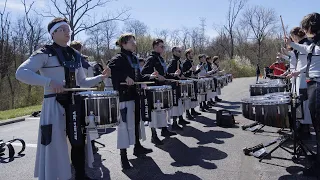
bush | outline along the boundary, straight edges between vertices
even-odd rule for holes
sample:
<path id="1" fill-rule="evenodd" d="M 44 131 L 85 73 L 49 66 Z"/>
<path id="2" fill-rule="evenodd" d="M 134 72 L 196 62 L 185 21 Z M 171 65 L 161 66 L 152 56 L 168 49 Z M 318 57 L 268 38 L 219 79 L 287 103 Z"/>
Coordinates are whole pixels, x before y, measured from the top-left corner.
<path id="1" fill-rule="evenodd" d="M 225 72 L 233 74 L 233 77 L 251 77 L 255 76 L 256 72 L 256 70 L 255 66 L 252 65 L 248 59 L 243 57 L 235 56 L 235 58 L 234 59 L 222 61 L 220 64 L 221 68 L 225 70 Z"/>

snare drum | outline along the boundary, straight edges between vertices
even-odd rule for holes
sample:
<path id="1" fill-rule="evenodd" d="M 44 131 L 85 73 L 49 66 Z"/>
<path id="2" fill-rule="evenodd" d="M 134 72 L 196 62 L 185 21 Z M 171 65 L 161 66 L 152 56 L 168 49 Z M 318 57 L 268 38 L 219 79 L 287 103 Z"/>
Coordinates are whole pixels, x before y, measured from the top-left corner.
<path id="1" fill-rule="evenodd" d="M 118 122 L 119 116 L 119 98 L 118 91 L 115 91 L 112 90 L 108 91 L 92 91 L 80 92 L 78 93 L 82 98 L 83 103 L 84 107 L 84 115 L 87 123 L 89 121 L 87 120 L 91 114 L 90 112 L 92 112 L 95 117 L 95 122 L 97 126 L 97 128 L 104 128 L 111 127 L 115 126 Z"/>
<path id="2" fill-rule="evenodd" d="M 167 85 L 163 85 L 165 86 L 150 86 L 145 88 L 145 93 L 147 98 L 148 104 L 151 109 L 149 110 L 154 111 L 159 111 L 168 110 L 172 108 L 173 106 L 172 87 Z"/>
<path id="3" fill-rule="evenodd" d="M 194 98 L 195 96 L 194 86 L 194 82 L 191 80 L 179 80 L 179 84 L 181 93 L 181 99 L 185 99 Z"/>
<path id="4" fill-rule="evenodd" d="M 198 94 L 202 95 L 206 94 L 206 90 L 207 86 L 206 85 L 206 81 L 203 79 L 196 79 L 197 83 Z"/>
<path id="5" fill-rule="evenodd" d="M 253 102 L 252 105 L 254 110 L 253 110 L 255 114 L 255 120 L 260 123 L 267 126 L 282 128 L 286 128 L 290 127 L 289 120 L 288 112 L 289 110 L 289 103 L 290 101 L 283 99 L 278 100 L 274 99 L 268 99 L 270 100 L 265 100 Z"/>
<path id="6" fill-rule="evenodd" d="M 214 80 L 211 78 L 204 78 L 204 79 L 206 83 L 206 89 L 209 90 L 214 90 L 215 88 Z"/>

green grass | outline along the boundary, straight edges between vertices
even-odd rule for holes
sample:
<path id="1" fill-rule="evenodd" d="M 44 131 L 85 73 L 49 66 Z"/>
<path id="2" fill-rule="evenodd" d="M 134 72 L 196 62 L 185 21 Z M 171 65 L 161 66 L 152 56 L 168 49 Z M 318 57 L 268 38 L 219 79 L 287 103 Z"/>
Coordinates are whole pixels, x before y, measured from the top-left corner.
<path id="1" fill-rule="evenodd" d="M 42 106 L 43 105 L 34 105 L 36 106 L 32 106 L 21 108 L 13 109 L 2 111 L 0 111 L 0 120 L 4 120 L 14 118 L 23 116 L 30 115 L 34 112 L 36 111 L 40 111 Z"/>

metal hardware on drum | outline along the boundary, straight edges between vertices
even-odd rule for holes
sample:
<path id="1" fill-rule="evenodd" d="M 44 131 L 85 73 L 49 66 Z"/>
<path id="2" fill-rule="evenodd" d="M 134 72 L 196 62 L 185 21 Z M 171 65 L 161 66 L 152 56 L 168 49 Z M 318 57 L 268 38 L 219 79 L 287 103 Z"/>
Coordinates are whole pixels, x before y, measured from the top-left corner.
<path id="1" fill-rule="evenodd" d="M 94 91 L 98 89 L 96 88 L 65 88 L 62 90 L 67 91 Z"/>

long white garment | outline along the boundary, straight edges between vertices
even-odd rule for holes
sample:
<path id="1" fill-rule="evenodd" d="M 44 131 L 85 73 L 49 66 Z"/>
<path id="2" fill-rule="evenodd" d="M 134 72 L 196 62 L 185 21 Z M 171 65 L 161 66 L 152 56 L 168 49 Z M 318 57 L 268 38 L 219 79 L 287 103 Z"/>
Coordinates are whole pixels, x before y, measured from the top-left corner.
<path id="1" fill-rule="evenodd" d="M 170 116 L 179 116 L 183 115 L 184 109 L 185 111 L 184 105 L 181 99 L 179 99 L 178 102 L 178 106 L 173 106 L 171 110 L 170 111 Z"/>
<path id="2" fill-rule="evenodd" d="M 199 63 L 196 68 L 196 71 L 200 69 L 200 72 L 198 73 L 198 77 L 205 76 L 207 75 L 207 70 L 205 68 L 205 64 L 202 65 L 202 67 Z"/>
<path id="3" fill-rule="evenodd" d="M 213 90 L 208 90 L 207 93 L 207 97 L 208 101 L 210 98 L 214 100 L 214 99 L 217 94 L 218 93 L 211 91 Z"/>
<path id="4" fill-rule="evenodd" d="M 182 103 L 182 107 L 183 111 L 188 110 L 192 108 L 194 108 L 192 104 L 192 102 L 196 102 L 195 103 L 197 107 L 198 102 L 196 101 L 190 101 L 192 100 L 188 98 L 188 99 L 183 100 Z"/>
<path id="5" fill-rule="evenodd" d="M 46 146 L 41 144 L 41 130 L 39 129 L 36 161 L 35 166 L 34 176 L 42 180 L 46 180 L 67 179 L 71 178 L 71 169 L 68 151 L 66 132 L 66 117 L 64 116 L 65 112 L 64 108 L 56 101 L 55 97 L 50 98 L 45 98 L 42 105 L 42 112 L 40 118 L 39 126 L 52 124 L 52 140 L 50 144 Z M 44 94 L 50 94 L 55 93 L 49 85 L 51 80 L 54 80 L 63 84 L 65 79 L 64 68 L 60 64 L 56 56 L 45 54 L 40 50 L 36 55 L 36 53 L 20 65 L 16 72 L 16 79 L 24 83 L 31 85 L 44 86 Z M 76 70 L 76 80 L 78 85 L 82 87 L 91 87 L 97 84 L 102 80 L 102 76 L 98 76 L 90 78 L 86 78 L 85 74 L 82 67 Z M 40 75 L 35 72 L 40 71 Z"/>
<path id="6" fill-rule="evenodd" d="M 163 110 L 165 111 L 152 111 L 151 114 L 151 122 L 149 123 L 149 127 L 154 128 L 158 128 L 167 127 L 168 121 L 170 116 L 169 115 L 169 111 L 167 110 Z"/>
<path id="7" fill-rule="evenodd" d="M 295 80 L 295 85 L 294 82 L 294 78 L 291 79 L 292 84 L 292 89 L 295 88 L 296 94 L 299 95 L 300 93 L 300 89 L 307 89 L 306 76 L 305 70 L 307 65 L 307 55 L 305 54 L 299 53 L 298 57 L 298 61 L 293 51 L 290 51 L 289 53 L 290 59 L 286 56 L 281 56 L 285 59 L 290 61 L 290 69 L 292 72 L 295 71 L 299 71 L 300 73 L 296 79 Z M 300 119 L 301 124 L 312 124 L 311 116 L 310 111 L 308 106 L 309 102 L 309 100 L 307 100 L 303 102 L 302 109 L 304 117 L 301 121 Z"/>
<path id="8" fill-rule="evenodd" d="M 126 121 L 127 122 L 123 122 L 122 119 L 121 114 L 120 117 L 119 124 L 117 127 L 117 149 L 125 149 L 130 147 L 130 145 L 134 145 L 135 143 L 135 112 L 134 114 L 135 109 L 135 105 L 133 100 L 131 101 L 120 102 L 119 105 L 120 110 L 126 108 L 127 108 Z M 144 140 L 146 139 L 145 128 L 140 118 L 140 139 Z"/>
<path id="9" fill-rule="evenodd" d="M 199 101 L 191 101 L 190 106 L 191 108 L 195 108 L 199 105 Z"/>

